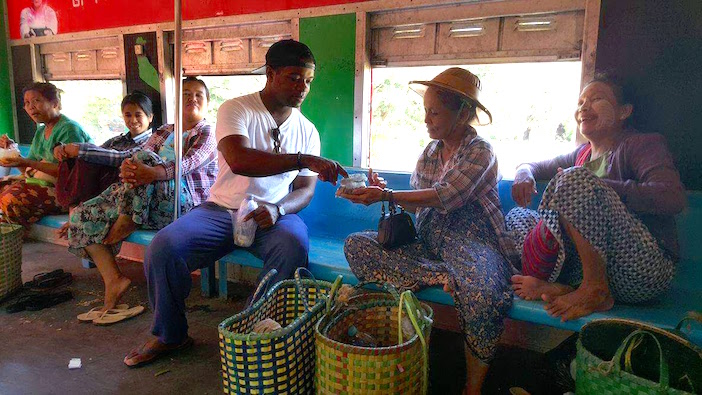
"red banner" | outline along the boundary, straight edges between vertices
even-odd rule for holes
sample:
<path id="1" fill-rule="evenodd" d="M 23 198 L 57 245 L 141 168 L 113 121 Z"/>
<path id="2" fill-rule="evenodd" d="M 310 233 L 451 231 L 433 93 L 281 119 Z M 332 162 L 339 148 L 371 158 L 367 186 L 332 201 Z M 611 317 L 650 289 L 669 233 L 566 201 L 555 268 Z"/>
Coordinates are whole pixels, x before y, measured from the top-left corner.
<path id="1" fill-rule="evenodd" d="M 172 1 L 164 0 L 122 1 L 116 0 L 7 0 L 7 7 L 10 29 L 10 38 L 15 39 L 26 37 L 67 33 L 172 21 L 174 17 L 174 5 Z M 182 0 L 183 20 L 190 20 L 221 16 L 226 16 L 305 8 L 359 2 L 363 0 Z"/>

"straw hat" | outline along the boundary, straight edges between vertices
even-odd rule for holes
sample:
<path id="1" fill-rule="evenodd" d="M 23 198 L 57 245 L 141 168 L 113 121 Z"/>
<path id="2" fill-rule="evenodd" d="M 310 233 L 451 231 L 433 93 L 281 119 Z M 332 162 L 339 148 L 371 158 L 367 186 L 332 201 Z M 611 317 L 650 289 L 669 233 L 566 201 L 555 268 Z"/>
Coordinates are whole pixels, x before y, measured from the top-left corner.
<path id="1" fill-rule="evenodd" d="M 423 97 L 428 87 L 432 86 L 454 93 L 467 100 L 476 106 L 476 111 L 479 125 L 485 125 L 492 122 L 492 118 L 491 114 L 479 100 L 479 94 L 481 90 L 481 83 L 478 77 L 473 74 L 469 71 L 462 68 L 452 67 L 440 73 L 430 81 L 410 81 L 410 88 Z M 483 122 L 486 115 L 489 122 Z"/>

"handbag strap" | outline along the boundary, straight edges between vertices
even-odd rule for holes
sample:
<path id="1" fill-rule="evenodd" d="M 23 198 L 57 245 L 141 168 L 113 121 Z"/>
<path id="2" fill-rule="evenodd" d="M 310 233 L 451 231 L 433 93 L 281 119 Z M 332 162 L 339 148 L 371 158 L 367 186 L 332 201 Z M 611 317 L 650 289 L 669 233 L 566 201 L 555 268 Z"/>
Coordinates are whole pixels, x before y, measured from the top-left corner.
<path id="1" fill-rule="evenodd" d="M 650 332 L 638 329 L 638 330 L 634 331 L 626 337 L 616 351 L 611 363 L 614 371 L 621 371 L 621 358 L 624 353 L 625 355 L 625 371 L 632 373 L 632 358 L 631 356 L 634 349 L 640 345 L 646 335 L 647 336 L 651 337 L 656 343 L 659 353 L 659 384 L 661 388 L 669 388 L 669 368 L 664 356 L 660 342 L 655 335 Z"/>

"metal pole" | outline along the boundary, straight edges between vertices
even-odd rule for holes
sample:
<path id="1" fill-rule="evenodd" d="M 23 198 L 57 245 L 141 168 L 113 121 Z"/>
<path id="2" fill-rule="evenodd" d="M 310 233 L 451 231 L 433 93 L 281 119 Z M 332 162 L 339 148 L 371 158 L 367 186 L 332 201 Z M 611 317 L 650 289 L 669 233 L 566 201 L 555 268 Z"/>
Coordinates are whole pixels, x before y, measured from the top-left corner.
<path id="1" fill-rule="evenodd" d="M 180 212 L 181 202 L 180 198 L 182 171 L 181 167 L 182 153 L 182 130 L 183 128 L 182 121 L 182 27 L 181 0 L 174 0 L 175 16 L 174 58 L 175 98 L 174 146 L 175 156 L 175 175 L 174 182 L 175 188 L 174 221 L 178 218 Z"/>

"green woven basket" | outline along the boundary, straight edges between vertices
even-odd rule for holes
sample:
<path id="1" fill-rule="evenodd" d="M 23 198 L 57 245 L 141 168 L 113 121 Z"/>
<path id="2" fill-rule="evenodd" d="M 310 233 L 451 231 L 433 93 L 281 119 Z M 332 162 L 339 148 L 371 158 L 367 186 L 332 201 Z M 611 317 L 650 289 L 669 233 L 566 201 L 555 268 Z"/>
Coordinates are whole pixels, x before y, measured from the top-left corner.
<path id="1" fill-rule="evenodd" d="M 23 227 L 19 225 L 0 223 L 0 300 L 10 295 L 22 287 L 21 269 L 22 261 L 22 245 Z"/>
<path id="2" fill-rule="evenodd" d="M 239 394 L 313 394 L 315 365 L 314 352 L 314 326 L 324 313 L 327 297 L 333 287 L 332 283 L 310 279 L 302 279 L 300 275 L 301 269 L 309 273 L 306 269 L 300 268 L 295 272 L 295 280 L 283 280 L 274 285 L 265 293 L 264 288 L 277 273 L 275 269 L 265 275 L 254 294 L 251 304 L 240 313 L 222 322 L 219 326 L 219 333 L 224 393 Z M 267 318 L 273 319 L 283 327 L 273 332 L 260 334 L 252 333 L 253 325 Z M 337 287 L 341 282 L 341 275 L 335 283 Z M 264 292 L 264 296 L 258 299 Z"/>
<path id="3" fill-rule="evenodd" d="M 674 332 L 664 330 L 639 322 L 617 319 L 604 319 L 590 322 L 582 328 L 577 344 L 576 369 L 576 394 L 688 394 L 702 391 L 702 350 L 687 340 L 679 332 L 680 324 Z"/>
<path id="4" fill-rule="evenodd" d="M 315 378 L 317 394 L 332 394 L 336 395 L 351 394 L 426 394 L 428 385 L 428 344 L 431 328 L 433 311 L 428 305 L 419 303 L 410 291 L 405 291 L 399 298 L 391 293 L 366 293 L 351 297 L 346 308 L 334 310 L 324 315 L 315 328 L 315 339 L 317 367 Z M 348 329 L 351 325 L 355 326 L 358 330 L 370 335 L 379 342 L 380 347 L 360 347 L 348 343 Z M 401 314 L 406 314 L 410 318 L 415 329 L 415 335 L 409 339 L 402 339 Z"/>

